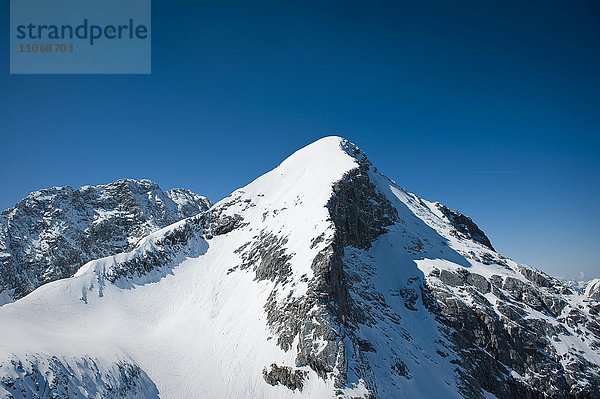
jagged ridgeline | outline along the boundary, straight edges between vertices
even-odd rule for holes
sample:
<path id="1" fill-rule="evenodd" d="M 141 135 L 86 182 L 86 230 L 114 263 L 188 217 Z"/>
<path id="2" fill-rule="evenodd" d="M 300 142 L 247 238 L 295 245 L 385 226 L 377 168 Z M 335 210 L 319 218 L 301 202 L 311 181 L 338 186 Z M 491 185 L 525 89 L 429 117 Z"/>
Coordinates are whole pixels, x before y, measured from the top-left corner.
<path id="1" fill-rule="evenodd" d="M 76 189 L 69 187 L 54 187 L 34 192 L 0 215 L 0 299 L 0 304 L 23 297 L 42 284 L 71 276 L 88 261 L 134 249 L 139 240 L 151 233 L 180 220 L 197 214 L 207 209 L 211 205 L 206 198 L 185 189 L 162 190 L 157 184 L 147 180 L 136 180 L 124 179 L 107 185 L 87 186 Z"/>
<path id="2" fill-rule="evenodd" d="M 89 262 L 69 278 L 44 285 L 14 303 L 0 307 L 0 324 L 15 327 L 0 330 L 0 394 L 9 397 L 69 397 L 76 388 L 82 397 L 368 398 L 600 398 L 600 337 L 598 283 L 590 282 L 587 287 L 575 287 L 497 254 L 491 241 L 472 219 L 456 211 L 409 193 L 378 172 L 358 146 L 338 137 L 327 137 L 297 151 L 276 168 L 203 211 L 129 244 L 129 251 Z"/>

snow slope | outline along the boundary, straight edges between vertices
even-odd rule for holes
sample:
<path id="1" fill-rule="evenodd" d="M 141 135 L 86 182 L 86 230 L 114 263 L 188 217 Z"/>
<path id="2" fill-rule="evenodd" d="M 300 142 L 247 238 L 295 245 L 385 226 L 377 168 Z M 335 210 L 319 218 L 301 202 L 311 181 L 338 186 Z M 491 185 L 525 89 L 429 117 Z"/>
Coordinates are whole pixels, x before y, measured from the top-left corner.
<path id="1" fill-rule="evenodd" d="M 359 149 L 340 137 L 326 137 L 298 151 L 276 168 L 199 214 L 144 237 L 133 251 L 88 262 L 71 278 L 45 284 L 27 296 L 0 309 L 0 345 L 0 397 L 73 397 L 76 391 L 83 397 L 240 398 L 347 398 L 515 397 L 515 392 L 532 397 L 582 395 L 597 396 L 599 354 L 598 303 L 563 286 L 557 280 L 498 255 L 487 238 L 468 217 L 410 194 L 377 172 Z M 560 368 L 561 377 L 546 377 Z"/>

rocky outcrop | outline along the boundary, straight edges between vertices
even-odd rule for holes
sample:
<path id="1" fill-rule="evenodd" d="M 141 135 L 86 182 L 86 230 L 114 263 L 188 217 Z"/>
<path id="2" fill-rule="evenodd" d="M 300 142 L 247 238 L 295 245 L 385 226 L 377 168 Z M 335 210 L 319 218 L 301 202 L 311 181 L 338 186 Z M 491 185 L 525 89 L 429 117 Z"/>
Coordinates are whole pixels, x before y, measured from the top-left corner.
<path id="1" fill-rule="evenodd" d="M 263 377 L 267 383 L 274 386 L 277 385 L 283 385 L 292 390 L 297 390 L 301 392 L 303 387 L 304 381 L 308 373 L 301 370 L 294 370 L 290 367 L 284 366 L 279 366 L 275 363 L 270 366 L 271 367 L 267 370 L 266 366 L 263 370 Z"/>
<path id="2" fill-rule="evenodd" d="M 359 248 L 369 248 L 374 239 L 386 232 L 385 227 L 394 224 L 398 217 L 397 211 L 385 196 L 378 191 L 368 177 L 369 163 L 362 163 L 360 167 L 350 172 L 341 180 L 333 186 L 333 195 L 327 206 L 341 244 L 345 246 L 349 245 Z"/>
<path id="3" fill-rule="evenodd" d="M 495 251 L 489 239 L 486 235 L 471 218 L 447 207 L 438 203 L 437 206 L 440 211 L 445 215 L 448 220 L 456 229 L 455 234 L 461 237 L 473 240 L 494 251 Z"/>
<path id="4" fill-rule="evenodd" d="M 257 239 L 247 250 L 242 253 L 243 264 L 238 267 L 242 270 L 252 268 L 256 275 L 256 280 L 260 281 L 265 280 L 275 281 L 284 285 L 292 273 L 290 268 L 289 261 L 293 255 L 286 252 L 285 246 L 287 242 L 287 238 L 283 237 L 277 237 L 275 234 L 262 230 Z"/>

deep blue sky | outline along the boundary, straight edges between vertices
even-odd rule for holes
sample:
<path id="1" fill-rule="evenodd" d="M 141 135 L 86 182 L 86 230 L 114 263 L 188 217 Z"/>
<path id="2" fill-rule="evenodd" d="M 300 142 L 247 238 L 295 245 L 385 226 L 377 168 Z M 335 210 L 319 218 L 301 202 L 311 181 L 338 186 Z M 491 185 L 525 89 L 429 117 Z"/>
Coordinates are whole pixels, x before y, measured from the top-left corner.
<path id="1" fill-rule="evenodd" d="M 600 276 L 600 3 L 596 1 L 500 1 L 280 2 L 178 2 L 153 0 L 153 73 L 149 76 L 9 76 L 9 59 L 2 57 L 0 80 L 1 183 L 0 208 L 8 208 L 30 191 L 48 186 L 98 184 L 124 177 L 151 178 L 166 188 L 184 186 L 217 200 L 275 166 L 291 152 L 324 135 L 336 134 L 349 138 L 363 148 L 377 167 L 399 184 L 425 198 L 440 201 L 473 217 L 503 254 L 556 275 L 572 278 Z M 8 2 L 3 2 L 0 51 L 8 55 Z"/>

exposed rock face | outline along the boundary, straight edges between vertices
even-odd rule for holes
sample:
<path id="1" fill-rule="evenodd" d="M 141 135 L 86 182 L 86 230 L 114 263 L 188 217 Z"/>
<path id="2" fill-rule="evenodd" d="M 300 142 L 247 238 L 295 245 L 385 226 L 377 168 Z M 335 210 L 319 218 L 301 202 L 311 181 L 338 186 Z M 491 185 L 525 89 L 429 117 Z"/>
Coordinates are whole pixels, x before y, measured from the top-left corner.
<path id="1" fill-rule="evenodd" d="M 441 204 L 437 204 L 438 208 L 448 219 L 455 228 L 457 233 L 467 238 L 480 243 L 493 251 L 495 251 L 489 239 L 481 229 L 475 224 L 471 218 L 460 213 L 460 212 L 451 210 L 447 207 Z"/>
<path id="2" fill-rule="evenodd" d="M 398 212 L 384 195 L 380 193 L 369 179 L 368 174 L 370 164 L 366 160 L 361 163 L 359 167 L 349 173 L 333 187 L 333 196 L 327 205 L 338 236 L 342 246 L 353 246 L 359 248 L 369 248 L 375 239 L 386 232 L 386 227 L 395 223 L 398 217 Z"/>
<path id="3" fill-rule="evenodd" d="M 562 293 L 567 289 L 558 280 L 553 279 L 534 269 L 518 266 L 522 278 L 495 275 L 488 281 L 482 276 L 471 273 L 466 269 L 459 269 L 455 272 L 444 270 L 434 270 L 429 276 L 429 284 L 425 287 L 435 300 L 427 303 L 429 309 L 436 314 L 439 320 L 449 328 L 447 332 L 461 358 L 460 363 L 463 368 L 460 372 L 464 383 L 463 394 L 468 397 L 478 397 L 482 389 L 502 398 L 526 397 L 531 398 L 560 398 L 599 397 L 600 367 L 586 359 L 578 350 L 562 343 L 574 336 L 596 349 L 600 347 L 600 331 L 597 317 L 593 315 L 594 303 L 577 306 L 568 302 Z M 493 303 L 484 295 L 491 291 L 495 297 Z"/>
<path id="4" fill-rule="evenodd" d="M 206 210 L 210 205 L 207 199 L 182 188 L 163 192 L 158 185 L 148 180 L 120 180 L 111 184 L 96 186 L 86 186 L 79 189 L 68 187 L 56 187 L 33 192 L 12 208 L 4 211 L 0 217 L 0 291 L 16 299 L 21 298 L 42 284 L 73 275 L 82 265 L 91 260 L 131 250 L 141 238 L 163 227 Z"/>
<path id="5" fill-rule="evenodd" d="M 298 389 L 301 393 L 303 386 L 307 372 L 300 370 L 294 370 L 290 367 L 284 366 L 279 366 L 273 363 L 268 371 L 266 367 L 263 370 L 263 376 L 266 382 L 271 385 L 283 385 L 292 390 Z"/>

